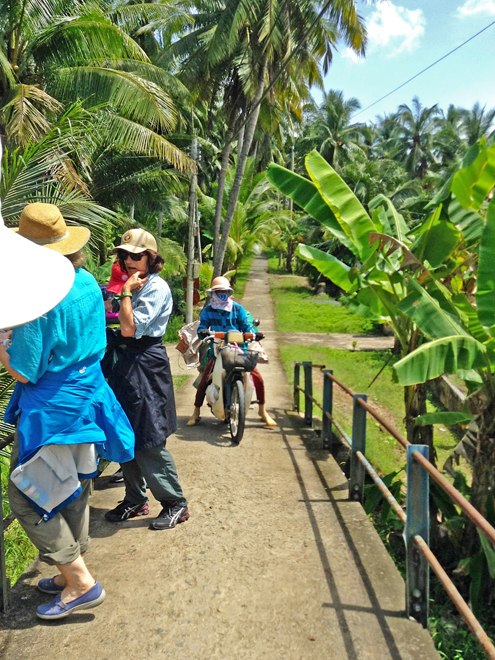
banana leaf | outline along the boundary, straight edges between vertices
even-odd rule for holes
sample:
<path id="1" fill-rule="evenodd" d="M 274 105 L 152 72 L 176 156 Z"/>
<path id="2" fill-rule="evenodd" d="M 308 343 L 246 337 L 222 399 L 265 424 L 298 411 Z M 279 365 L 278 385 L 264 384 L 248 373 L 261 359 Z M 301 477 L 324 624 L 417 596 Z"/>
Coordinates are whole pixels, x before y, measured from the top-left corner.
<path id="1" fill-rule="evenodd" d="M 377 210 L 378 214 L 383 226 L 383 233 L 391 235 L 408 246 L 411 242 L 407 235 L 409 230 L 402 215 L 398 213 L 390 199 L 381 194 L 379 194 L 370 201 L 369 206 L 370 210 Z M 384 220 L 388 224 L 384 225 Z"/>
<path id="2" fill-rule="evenodd" d="M 495 210 L 495 201 L 492 200 L 489 205 L 487 213 L 486 222 L 483 231 L 479 252 L 479 264 L 477 276 L 477 287 L 476 300 L 479 320 L 482 326 L 488 331 L 495 323 Z"/>
<path id="3" fill-rule="evenodd" d="M 483 219 L 479 214 L 471 210 L 466 210 L 461 206 L 456 198 L 452 195 L 448 208 L 448 215 L 451 222 L 458 227 L 461 232 L 467 248 L 477 243 L 481 238 L 483 227 Z"/>
<path id="4" fill-rule="evenodd" d="M 376 230 L 368 214 L 357 198 L 344 181 L 315 149 L 306 156 L 306 168 L 312 180 L 316 186 L 321 196 L 332 210 L 340 225 L 357 249 L 360 260 L 364 262 L 371 255 L 374 250 L 370 245 L 369 234 Z"/>
<path id="5" fill-rule="evenodd" d="M 457 171 L 453 178 L 451 189 L 453 193 L 463 208 L 467 210 L 471 209 L 478 211 L 489 193 L 493 188 L 495 184 L 495 144 L 486 149 L 486 140 L 483 137 L 478 144 L 473 147 L 473 155 L 477 154 L 474 160 L 468 165 Z"/>
<path id="6" fill-rule="evenodd" d="M 485 361 L 486 347 L 471 336 L 455 335 L 435 340 L 424 344 L 397 362 L 394 367 L 399 383 L 403 385 L 411 385 L 425 382 L 446 373 L 455 373 L 460 369 L 468 369 L 486 366 Z"/>
<path id="7" fill-rule="evenodd" d="M 453 411 L 439 411 L 441 412 L 429 413 L 416 417 L 416 425 L 423 426 L 434 424 L 442 424 L 447 426 L 464 423 L 472 420 L 472 415 L 468 413 Z"/>
<path id="8" fill-rule="evenodd" d="M 440 219 L 440 216 L 442 207 L 440 206 L 430 215 L 420 228 L 415 232 L 417 237 L 415 241 L 411 247 L 411 251 L 417 256 L 420 261 L 427 262 L 432 268 L 436 268 L 444 263 L 453 251 L 459 242 L 461 235 L 461 231 L 450 222 Z"/>
<path id="9" fill-rule="evenodd" d="M 398 309 L 411 319 L 426 336 L 431 339 L 438 339 L 454 335 L 462 335 L 469 336 L 468 332 L 462 327 L 459 317 L 456 313 L 455 308 L 445 299 L 442 304 L 414 279 L 409 279 L 409 287 L 413 289 L 398 305 Z"/>
<path id="10" fill-rule="evenodd" d="M 326 277 L 348 293 L 354 287 L 355 289 L 355 283 L 350 280 L 349 275 L 350 267 L 345 264 L 332 255 L 315 248 L 310 247 L 300 243 L 297 248 L 297 255 L 301 258 L 307 261 Z"/>
<path id="11" fill-rule="evenodd" d="M 491 339 L 479 321 L 477 310 L 469 301 L 465 294 L 460 293 L 452 297 L 452 301 L 459 312 L 464 315 L 467 326 L 470 333 L 474 338 L 483 343 Z"/>
<path id="12" fill-rule="evenodd" d="M 271 184 L 284 195 L 291 199 L 309 215 L 327 227 L 340 242 L 341 242 L 357 256 L 359 256 L 357 248 L 344 231 L 337 220 L 332 210 L 323 199 L 314 183 L 276 164 L 271 164 L 267 171 L 267 177 Z"/>

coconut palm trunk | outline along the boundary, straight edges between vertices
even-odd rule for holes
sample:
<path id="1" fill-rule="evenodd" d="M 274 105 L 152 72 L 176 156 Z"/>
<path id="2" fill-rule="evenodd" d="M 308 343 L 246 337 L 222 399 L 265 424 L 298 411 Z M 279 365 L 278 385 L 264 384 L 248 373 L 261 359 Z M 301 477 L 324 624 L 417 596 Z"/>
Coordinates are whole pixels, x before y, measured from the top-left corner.
<path id="1" fill-rule="evenodd" d="M 223 197 L 225 188 L 225 184 L 231 149 L 236 124 L 237 114 L 236 109 L 233 109 L 230 115 L 229 122 L 225 138 L 225 144 L 222 152 L 221 167 L 218 179 L 218 184 L 214 224 L 214 234 L 213 247 L 214 261 L 216 261 L 219 245 L 221 225 L 221 219 L 223 204 Z"/>
<path id="2" fill-rule="evenodd" d="M 244 174 L 247 159 L 251 146 L 258 119 L 260 108 L 260 103 L 264 89 L 267 64 L 266 56 L 261 64 L 257 89 L 253 101 L 251 113 L 248 114 L 248 120 L 244 128 L 244 137 L 241 150 L 238 154 L 236 172 L 227 208 L 221 237 L 217 251 L 215 251 L 214 266 L 214 277 L 221 275 L 229 234 Z"/>

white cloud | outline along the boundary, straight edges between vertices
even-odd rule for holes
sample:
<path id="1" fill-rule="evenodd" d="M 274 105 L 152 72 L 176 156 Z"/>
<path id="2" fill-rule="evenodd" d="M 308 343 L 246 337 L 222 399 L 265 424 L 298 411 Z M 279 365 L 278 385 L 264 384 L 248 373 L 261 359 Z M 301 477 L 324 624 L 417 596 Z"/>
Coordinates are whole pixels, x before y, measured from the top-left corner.
<path id="1" fill-rule="evenodd" d="M 457 13 L 462 16 L 468 16 L 481 13 L 491 15 L 495 15 L 495 0 L 466 0 L 464 4 L 457 9 Z"/>
<path id="2" fill-rule="evenodd" d="M 411 10 L 395 5 L 391 2 L 385 0 L 379 2 L 375 11 L 371 14 L 368 24 L 369 51 L 381 47 L 390 49 L 390 56 L 406 51 L 411 51 L 418 47 L 425 30 L 425 19 L 421 9 Z M 484 0 L 488 2 L 495 2 L 495 0 Z"/>
<path id="3" fill-rule="evenodd" d="M 357 64 L 364 63 L 365 59 L 362 57 L 356 54 L 356 52 L 350 48 L 346 48 L 342 53 L 342 57 L 348 59 Z"/>

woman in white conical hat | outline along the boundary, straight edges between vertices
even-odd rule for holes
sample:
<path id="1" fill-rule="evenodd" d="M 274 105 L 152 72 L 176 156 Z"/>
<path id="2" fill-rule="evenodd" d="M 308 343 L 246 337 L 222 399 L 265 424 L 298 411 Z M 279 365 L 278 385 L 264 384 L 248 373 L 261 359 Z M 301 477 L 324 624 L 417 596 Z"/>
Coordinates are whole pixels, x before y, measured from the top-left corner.
<path id="1" fill-rule="evenodd" d="M 104 601 L 105 592 L 88 571 L 83 556 L 89 544 L 89 510 L 88 501 L 91 478 L 96 475 L 96 450 L 106 458 L 120 462 L 132 460 L 134 453 L 134 434 L 124 413 L 104 379 L 100 365 L 106 343 L 103 300 L 97 283 L 89 273 L 80 267 L 83 259 L 81 250 L 89 238 L 89 231 L 81 227 L 67 227 L 60 210 L 52 204 L 33 203 L 26 206 L 21 215 L 18 233 L 0 227 L 0 244 L 17 250 L 17 264 L 10 263 L 11 271 L 3 282 L 11 282 L 18 296 L 27 295 L 5 319 L 5 325 L 15 325 L 14 330 L 3 334 L 0 346 L 0 362 L 18 382 L 5 413 L 5 421 L 17 426 L 12 453 L 9 487 L 9 503 L 20 524 L 39 551 L 41 560 L 58 568 L 61 574 L 39 580 L 38 589 L 53 596 L 52 602 L 39 606 L 36 615 L 45 620 L 58 620 L 78 610 L 92 608 Z M 69 291 L 58 304 L 55 296 L 43 289 L 58 285 L 51 280 L 61 259 L 63 264 L 59 271 L 60 276 L 68 269 Z M 20 292 L 16 279 L 18 271 L 30 272 L 30 289 L 26 286 Z M 43 301 L 39 305 L 33 299 L 33 291 Z M 59 299 L 64 291 L 60 288 L 57 294 Z"/>

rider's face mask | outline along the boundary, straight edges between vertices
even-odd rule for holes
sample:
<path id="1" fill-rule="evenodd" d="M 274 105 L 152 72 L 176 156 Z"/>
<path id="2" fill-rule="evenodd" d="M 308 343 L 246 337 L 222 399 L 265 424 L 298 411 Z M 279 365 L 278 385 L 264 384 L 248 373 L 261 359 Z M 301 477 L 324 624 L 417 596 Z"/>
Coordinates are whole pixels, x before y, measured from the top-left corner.
<path id="1" fill-rule="evenodd" d="M 220 292 L 216 291 L 212 293 L 211 306 L 215 309 L 222 309 L 226 311 L 231 311 L 233 306 L 233 302 L 231 296 L 232 294 L 228 292 Z"/>

